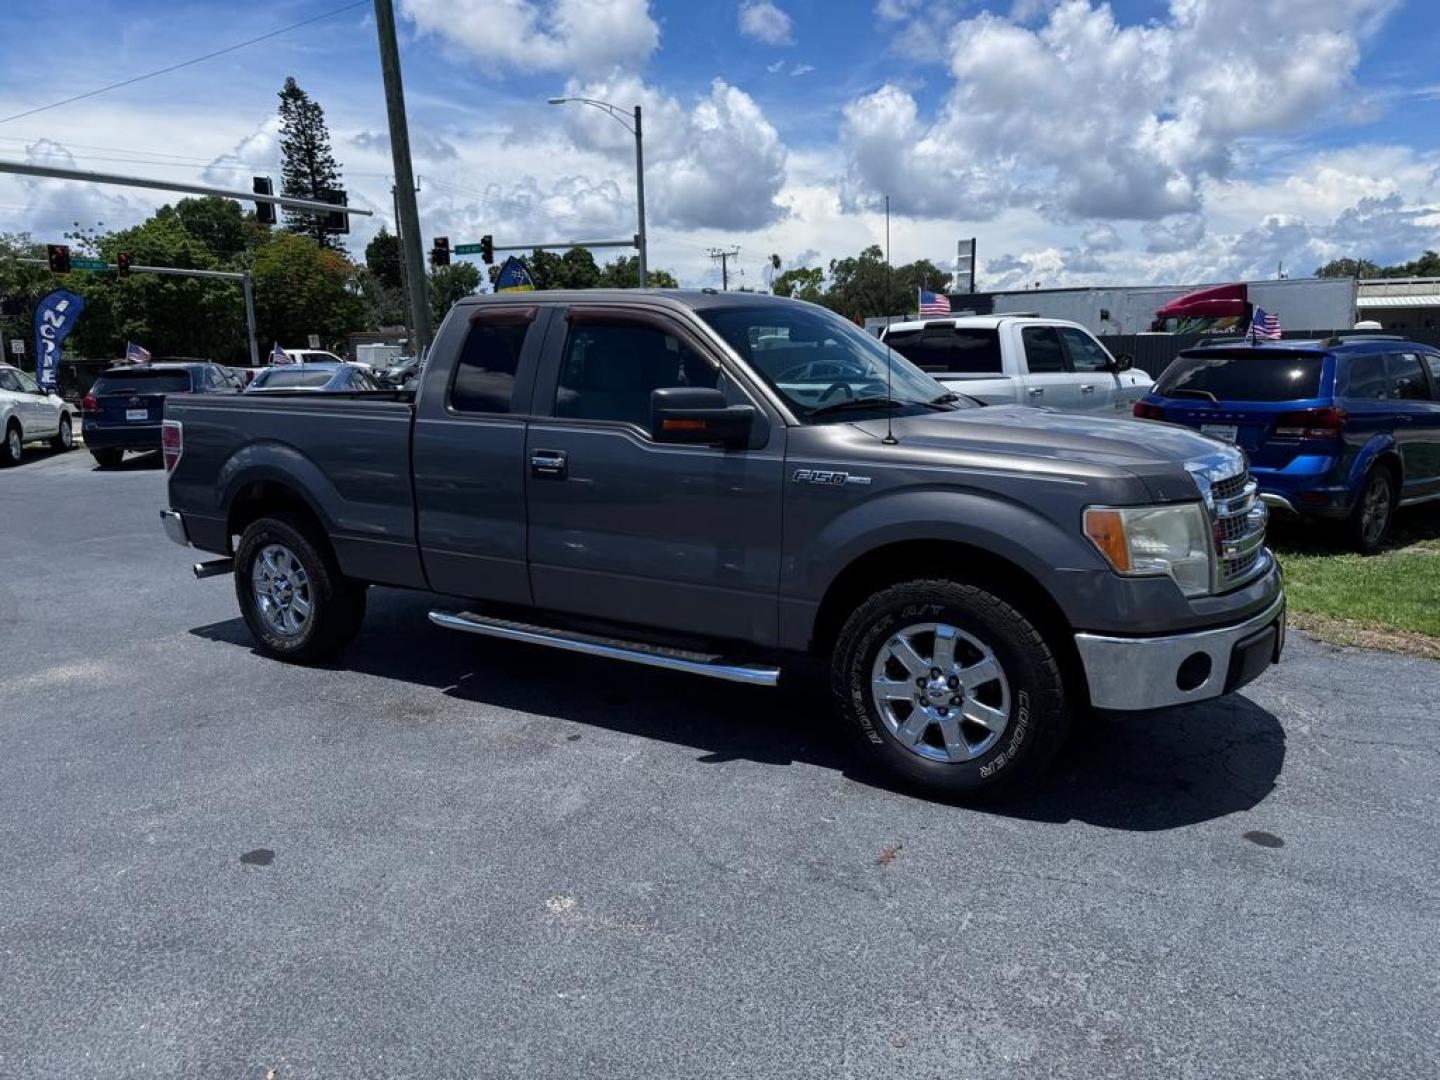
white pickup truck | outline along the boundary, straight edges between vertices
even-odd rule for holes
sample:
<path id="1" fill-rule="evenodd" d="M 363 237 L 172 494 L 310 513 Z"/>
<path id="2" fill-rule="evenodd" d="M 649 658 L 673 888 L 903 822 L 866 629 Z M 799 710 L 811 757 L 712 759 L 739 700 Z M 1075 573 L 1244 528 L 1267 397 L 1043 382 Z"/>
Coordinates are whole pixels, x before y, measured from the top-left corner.
<path id="1" fill-rule="evenodd" d="M 1130 356 L 1115 357 L 1081 325 L 1063 320 L 1002 315 L 945 317 L 894 323 L 880 332 L 881 340 L 948 387 L 991 405 L 1018 404 L 1050 407 L 1067 411 L 1130 415 L 1134 402 L 1148 393 L 1153 381 L 1147 373 L 1133 369 Z"/>

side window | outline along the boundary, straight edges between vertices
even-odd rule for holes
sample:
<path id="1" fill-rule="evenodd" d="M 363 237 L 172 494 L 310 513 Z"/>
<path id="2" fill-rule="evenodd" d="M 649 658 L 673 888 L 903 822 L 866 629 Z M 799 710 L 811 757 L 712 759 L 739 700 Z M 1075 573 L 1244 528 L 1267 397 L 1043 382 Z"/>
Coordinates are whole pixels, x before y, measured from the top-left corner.
<path id="1" fill-rule="evenodd" d="M 1094 372 L 1107 370 L 1111 365 L 1111 359 L 1104 349 L 1090 334 L 1076 328 L 1062 327 L 1057 330 L 1064 344 L 1073 368 L 1076 372 Z"/>
<path id="2" fill-rule="evenodd" d="M 719 371 L 675 336 L 649 323 L 595 322 L 572 319 L 557 386 L 555 408 L 556 416 L 629 422 L 648 429 L 651 390 L 672 387 L 717 387 Z"/>
<path id="3" fill-rule="evenodd" d="M 1424 353 L 1424 359 L 1428 367 L 1431 380 L 1437 394 L 1440 394 L 1440 354 L 1428 353 Z"/>
<path id="4" fill-rule="evenodd" d="M 951 350 L 951 365 L 949 370 L 957 373 L 980 374 L 1001 374 L 1003 369 L 998 331 L 982 329 L 956 329 Z"/>
<path id="5" fill-rule="evenodd" d="M 14 383 L 14 389 L 26 393 L 34 393 L 38 391 L 39 387 L 37 382 L 27 373 L 17 370 L 10 373 Z"/>
<path id="6" fill-rule="evenodd" d="M 15 392 L 19 390 L 19 385 L 14 373 L 9 370 L 0 370 L 0 390 Z"/>
<path id="7" fill-rule="evenodd" d="M 1059 373 L 1065 370 L 1063 354 L 1060 340 L 1055 328 L 1046 326 L 1027 326 L 1022 329 L 1022 338 L 1028 369 L 1033 374 L 1050 373 Z"/>
<path id="8" fill-rule="evenodd" d="M 536 316 L 536 308 L 501 311 L 473 319 L 459 357 L 450 393 L 450 408 L 460 412 L 493 413 L 510 413 L 519 360 L 526 335 Z"/>
<path id="9" fill-rule="evenodd" d="M 1386 398 L 1389 387 L 1383 355 L 1370 355 L 1357 357 L 1352 360 L 1350 368 L 1348 396 L 1352 399 L 1371 400 L 1382 400 Z"/>
<path id="10" fill-rule="evenodd" d="M 1419 357 L 1412 353 L 1390 353 L 1389 359 L 1391 398 L 1398 400 L 1430 400 L 1430 393 Z"/>

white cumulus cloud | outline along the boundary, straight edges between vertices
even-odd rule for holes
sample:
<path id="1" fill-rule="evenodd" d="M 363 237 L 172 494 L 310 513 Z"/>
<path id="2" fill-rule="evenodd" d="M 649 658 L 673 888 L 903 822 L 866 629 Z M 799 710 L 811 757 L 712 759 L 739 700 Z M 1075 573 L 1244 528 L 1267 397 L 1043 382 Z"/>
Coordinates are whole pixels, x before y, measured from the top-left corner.
<path id="1" fill-rule="evenodd" d="M 785 11 L 769 0 L 743 0 L 739 9 L 739 28 L 741 33 L 769 45 L 787 45 L 793 42 L 792 32 L 793 27 L 791 18 Z"/>

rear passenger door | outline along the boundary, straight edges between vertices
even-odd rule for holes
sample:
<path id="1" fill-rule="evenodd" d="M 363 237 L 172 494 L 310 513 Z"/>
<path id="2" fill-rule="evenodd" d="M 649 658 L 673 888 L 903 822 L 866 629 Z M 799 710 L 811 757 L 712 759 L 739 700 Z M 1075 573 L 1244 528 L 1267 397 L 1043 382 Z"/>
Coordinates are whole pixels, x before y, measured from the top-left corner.
<path id="1" fill-rule="evenodd" d="M 1069 369 L 1063 345 L 1056 327 L 1033 324 L 1020 326 L 1020 336 L 1026 369 L 1023 379 L 1024 389 L 1022 403 L 1034 406 L 1047 406 L 1068 411 L 1080 411 L 1090 407 L 1081 403 L 1078 381 Z"/>
<path id="2" fill-rule="evenodd" d="M 1440 404 L 1435 399 L 1429 370 L 1418 351 L 1396 351 L 1388 354 L 1388 372 L 1391 401 L 1396 417 L 1396 440 L 1401 452 L 1405 474 L 1401 499 L 1423 497 L 1440 491 Z"/>
<path id="3" fill-rule="evenodd" d="M 459 308 L 445 323 L 432 353 L 442 357 L 454 350 L 457 358 L 447 378 L 422 380 L 415 421 L 412 457 L 419 547 L 428 581 L 433 591 L 470 598 L 519 604 L 531 603 L 526 557 L 525 436 L 537 363 L 554 310 L 550 307 L 505 304 Z"/>

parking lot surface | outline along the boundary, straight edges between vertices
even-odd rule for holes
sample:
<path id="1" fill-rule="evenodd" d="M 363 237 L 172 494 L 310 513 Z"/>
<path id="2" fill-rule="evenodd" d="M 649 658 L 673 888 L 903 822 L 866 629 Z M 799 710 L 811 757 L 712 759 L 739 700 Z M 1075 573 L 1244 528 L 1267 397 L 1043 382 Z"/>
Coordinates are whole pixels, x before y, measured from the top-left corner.
<path id="1" fill-rule="evenodd" d="M 254 654 L 227 577 L 198 583 L 159 527 L 164 473 L 144 458 L 101 474 L 85 452 L 33 457 L 0 480 L 0 1073 L 28 1077 L 837 1077 L 1379 1077 L 1436 1075 L 1440 937 L 1440 664 L 1292 639 L 1286 660 L 1241 696 L 1179 713 L 1085 725 L 1041 792 L 982 810 L 936 804 L 889 790 L 858 770 L 832 726 L 821 684 L 803 675 L 777 693 L 451 634 L 426 622 L 427 597 L 373 589 L 366 630 L 337 665 L 307 671 Z"/>

